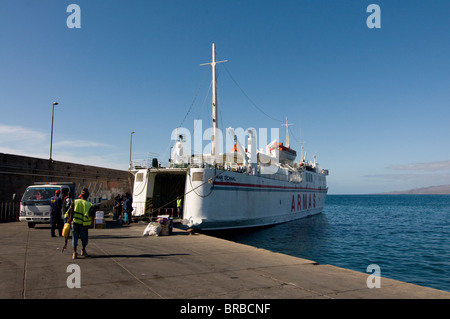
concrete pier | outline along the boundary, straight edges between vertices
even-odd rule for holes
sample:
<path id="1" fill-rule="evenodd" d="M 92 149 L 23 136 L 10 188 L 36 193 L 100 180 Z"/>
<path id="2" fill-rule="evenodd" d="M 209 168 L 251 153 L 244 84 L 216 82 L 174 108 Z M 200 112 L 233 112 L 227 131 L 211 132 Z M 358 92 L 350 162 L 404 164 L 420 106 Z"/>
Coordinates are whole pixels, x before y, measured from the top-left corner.
<path id="1" fill-rule="evenodd" d="M 25 222 L 0 223 L 0 298 L 15 299 L 82 298 L 119 299 L 270 299 L 392 299 L 425 299 L 450 298 L 450 293 L 381 277 L 381 287 L 369 289 L 365 283 L 370 274 L 357 272 L 328 265 L 318 265 L 313 261 L 273 252 L 201 234 L 190 234 L 176 228 L 171 236 L 142 236 L 146 224 L 136 223 L 129 226 L 113 227 L 109 222 L 106 229 L 90 229 L 88 251 L 91 257 L 73 260 L 70 240 L 66 251 L 61 253 L 64 241 L 61 237 L 51 238 L 49 225 L 39 225 L 29 230 Z M 76 284 L 76 272 L 72 265 L 78 266 L 80 288 L 68 288 L 68 282 Z"/>

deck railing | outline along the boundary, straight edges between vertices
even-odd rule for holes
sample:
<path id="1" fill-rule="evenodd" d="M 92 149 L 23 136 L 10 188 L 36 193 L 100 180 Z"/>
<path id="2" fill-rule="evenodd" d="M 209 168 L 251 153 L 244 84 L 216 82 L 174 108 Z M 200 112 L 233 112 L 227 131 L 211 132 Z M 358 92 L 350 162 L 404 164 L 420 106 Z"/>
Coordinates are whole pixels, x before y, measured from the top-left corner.
<path id="1" fill-rule="evenodd" d="M 168 215 L 173 218 L 176 219 L 182 218 L 182 214 L 178 213 L 177 209 L 175 208 L 161 208 L 156 210 L 155 210 L 148 213 L 150 218 L 154 219 L 158 216 L 163 215 Z"/>

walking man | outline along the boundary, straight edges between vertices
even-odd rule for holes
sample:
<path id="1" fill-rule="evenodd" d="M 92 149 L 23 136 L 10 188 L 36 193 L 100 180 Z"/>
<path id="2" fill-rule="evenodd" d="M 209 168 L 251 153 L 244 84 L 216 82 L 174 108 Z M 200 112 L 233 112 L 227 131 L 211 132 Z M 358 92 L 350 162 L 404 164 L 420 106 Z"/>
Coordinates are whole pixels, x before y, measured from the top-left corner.
<path id="1" fill-rule="evenodd" d="M 68 223 L 73 221 L 72 235 L 73 259 L 77 259 L 77 253 L 78 239 L 81 239 L 82 246 L 81 255 L 87 257 L 86 247 L 88 243 L 88 229 L 91 224 L 91 219 L 95 212 L 93 205 L 87 200 L 89 197 L 89 192 L 87 188 L 84 188 L 81 194 L 81 199 L 77 199 L 73 201 L 69 209 Z"/>
<path id="2" fill-rule="evenodd" d="M 63 219 L 64 225 L 67 221 L 68 217 L 68 211 L 72 203 L 72 194 L 70 190 L 63 199 L 62 207 L 63 215 Z"/>

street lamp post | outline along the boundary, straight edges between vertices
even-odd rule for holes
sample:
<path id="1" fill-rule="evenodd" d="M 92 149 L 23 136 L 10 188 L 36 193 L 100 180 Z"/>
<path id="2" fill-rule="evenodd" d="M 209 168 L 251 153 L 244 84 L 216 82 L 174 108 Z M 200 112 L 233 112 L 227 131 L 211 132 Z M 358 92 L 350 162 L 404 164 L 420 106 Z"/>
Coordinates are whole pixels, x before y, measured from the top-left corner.
<path id="1" fill-rule="evenodd" d="M 53 133 L 53 129 L 54 113 L 54 108 L 57 104 L 58 106 L 58 102 L 53 102 L 52 107 L 52 115 L 51 130 L 51 134 L 50 151 L 50 163 L 52 160 L 52 149 Z"/>
<path id="2" fill-rule="evenodd" d="M 130 134 L 130 148 L 129 163 L 129 170 L 131 170 L 132 166 L 131 158 L 132 150 L 132 135 L 136 132 L 132 131 Z"/>

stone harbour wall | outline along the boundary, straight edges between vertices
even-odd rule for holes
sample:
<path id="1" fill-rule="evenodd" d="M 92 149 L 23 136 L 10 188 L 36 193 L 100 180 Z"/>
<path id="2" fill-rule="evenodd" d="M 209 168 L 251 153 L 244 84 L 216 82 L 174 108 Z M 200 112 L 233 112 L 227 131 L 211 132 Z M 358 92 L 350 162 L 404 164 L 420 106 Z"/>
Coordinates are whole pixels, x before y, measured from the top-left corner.
<path id="1" fill-rule="evenodd" d="M 86 165 L 30 157 L 10 154 L 0 153 L 0 202 L 15 201 L 19 201 L 27 187 L 38 182 L 75 182 L 77 189 L 81 191 L 84 187 L 88 188 L 91 194 L 101 195 L 102 199 L 101 209 L 112 208 L 113 200 L 116 195 L 131 192 L 134 179 L 132 175 L 126 170 L 119 170 Z"/>

